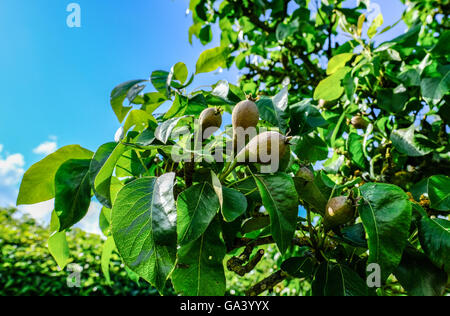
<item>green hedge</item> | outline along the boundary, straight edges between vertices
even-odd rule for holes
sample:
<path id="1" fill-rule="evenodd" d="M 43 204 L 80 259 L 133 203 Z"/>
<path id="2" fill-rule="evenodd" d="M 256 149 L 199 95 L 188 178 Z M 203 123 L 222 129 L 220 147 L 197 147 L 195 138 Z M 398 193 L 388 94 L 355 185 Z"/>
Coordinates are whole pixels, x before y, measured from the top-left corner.
<path id="1" fill-rule="evenodd" d="M 129 295 L 134 296 L 147 295 L 159 295 L 156 290 L 143 281 L 139 284 L 128 277 L 127 273 L 118 256 L 114 253 L 110 268 L 112 285 L 108 285 L 101 271 L 101 257 L 103 241 L 100 236 L 88 234 L 80 230 L 74 230 L 67 234 L 68 241 L 71 252 L 71 262 L 77 264 L 83 268 L 80 277 L 80 287 L 68 287 L 67 279 L 71 272 L 66 269 L 61 271 L 49 253 L 47 248 L 48 230 L 26 216 L 21 216 L 16 209 L 0 209 L 0 247 L 1 251 L 0 268 L 0 295 L 65 295 L 78 295 L 82 296 L 99 295 Z M 169 288 L 167 295 L 171 293 Z"/>

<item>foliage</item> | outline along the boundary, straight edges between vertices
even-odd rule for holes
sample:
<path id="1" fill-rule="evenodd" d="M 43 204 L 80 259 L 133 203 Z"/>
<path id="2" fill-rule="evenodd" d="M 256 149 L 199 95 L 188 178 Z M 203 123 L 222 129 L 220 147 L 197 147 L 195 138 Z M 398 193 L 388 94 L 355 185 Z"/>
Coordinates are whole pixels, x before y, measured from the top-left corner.
<path id="1" fill-rule="evenodd" d="M 409 29 L 405 34 L 384 43 L 376 43 L 377 35 L 388 31 L 392 26 L 384 27 L 382 14 L 372 18 L 366 14 L 370 1 L 358 1 L 357 8 L 343 8 L 341 0 L 314 1 L 260 0 L 190 0 L 194 23 L 189 31 L 191 41 L 195 34 L 204 45 L 212 40 L 211 24 L 218 23 L 221 30 L 221 46 L 204 51 L 197 62 L 195 74 L 189 76 L 186 65 L 178 63 L 168 71 L 154 71 L 148 80 L 133 80 L 117 86 L 111 94 L 111 105 L 122 127 L 115 142 L 102 145 L 95 153 L 72 146 L 64 147 L 29 169 L 24 176 L 18 203 L 28 204 L 56 198 L 51 253 L 62 267 L 67 263 L 66 230 L 83 217 L 93 194 L 104 206 L 100 222 L 108 242 L 102 261 L 107 276 L 109 254 L 114 242 L 125 265 L 162 292 L 171 281 L 177 293 L 187 295 L 224 295 L 231 272 L 244 278 L 264 263 L 268 244 L 279 260 L 260 282 L 249 282 L 244 294 L 255 295 L 266 293 L 282 282 L 293 281 L 300 294 L 324 296 L 333 295 L 441 295 L 448 292 L 450 233 L 449 227 L 450 169 L 449 120 L 448 3 L 444 1 L 410 1 L 403 18 Z M 199 143 L 196 137 L 197 118 L 204 109 L 214 106 L 231 114 L 235 104 L 247 98 L 254 99 L 250 94 L 257 95 L 256 102 L 260 115 L 259 130 L 266 128 L 290 135 L 290 148 L 275 171 L 261 164 L 221 160 L 233 131 L 230 127 Z M 209 89 L 191 89 L 194 76 L 233 65 L 246 71 L 238 86 L 221 80 Z M 324 227 L 323 218 L 328 200 L 345 195 L 352 204 L 354 216 L 350 221 L 330 227 Z M 338 31 L 346 36 L 349 41 L 337 44 Z M 166 113 L 156 113 L 163 103 L 170 105 Z M 367 286 L 373 277 L 378 288 Z M 298 216 L 301 209 L 306 209 L 306 218 Z M 143 91 L 150 82 L 154 91 Z"/>
<path id="2" fill-rule="evenodd" d="M 67 287 L 67 279 L 71 272 L 62 270 L 57 267 L 46 246 L 49 233 L 48 229 L 44 228 L 28 217 L 22 216 L 18 220 L 19 214 L 16 209 L 0 209 L 0 247 L 1 251 L 0 270 L 0 296 L 33 295 L 64 295 L 94 296 L 109 295 L 158 295 L 157 290 L 143 282 L 137 283 L 131 279 L 125 270 L 117 254 L 112 254 L 111 265 L 111 284 L 107 282 L 101 271 L 100 260 L 102 253 L 102 241 L 100 236 L 87 234 L 77 229 L 71 231 L 68 235 L 68 243 L 72 253 L 71 262 L 80 265 L 83 269 L 80 278 L 80 287 Z"/>

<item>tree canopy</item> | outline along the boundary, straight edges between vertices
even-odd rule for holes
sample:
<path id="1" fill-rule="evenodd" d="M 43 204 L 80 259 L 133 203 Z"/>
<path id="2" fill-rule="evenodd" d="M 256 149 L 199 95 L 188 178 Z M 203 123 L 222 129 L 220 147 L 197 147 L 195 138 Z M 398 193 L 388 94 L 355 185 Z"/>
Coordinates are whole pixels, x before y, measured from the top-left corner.
<path id="1" fill-rule="evenodd" d="M 189 30 L 190 42 L 196 37 L 204 44 L 211 42 L 213 36 L 220 36 L 220 46 L 205 50 L 199 57 L 194 75 L 182 61 L 170 69 L 153 71 L 148 79 L 135 79 L 119 85 L 111 92 L 111 107 L 122 126 L 113 142 L 106 143 L 93 152 L 76 145 L 63 147 L 30 168 L 23 179 L 17 204 L 31 204 L 55 198 L 49 244 L 51 252 L 61 267 L 67 264 L 66 233 L 86 214 L 93 195 L 103 206 L 99 222 L 106 237 L 105 249 L 116 249 L 126 266 L 161 292 L 171 283 L 176 293 L 184 295 L 225 295 L 231 273 L 247 278 L 266 258 L 267 244 L 276 246 L 276 262 L 264 279 L 253 282 L 244 292 L 248 295 L 266 294 L 283 281 L 301 283 L 301 294 L 318 296 L 411 295 L 442 295 L 448 292 L 448 275 L 450 267 L 450 196 L 449 97 L 448 0 L 408 1 L 402 19 L 409 29 L 403 35 L 378 43 L 377 36 L 387 33 L 394 25 L 385 26 L 382 13 L 371 17 L 369 0 L 359 0 L 354 8 L 344 7 L 341 0 L 308 1 L 304 0 L 190 0 L 193 23 Z M 234 65 L 245 73 L 237 84 L 221 80 L 208 87 L 192 87 L 194 76 Z M 242 151 L 235 152 L 236 138 L 239 134 L 236 116 L 248 123 L 254 111 L 259 113 L 254 137 Z M 234 115 L 232 125 L 214 126 L 219 120 L 205 119 L 224 112 Z M 277 162 L 275 169 L 259 158 L 263 147 L 272 151 L 269 162 Z M 198 134 L 207 123 L 221 130 L 207 136 Z M 213 34 L 213 24 L 219 25 L 220 34 Z M 170 106 L 164 113 L 158 112 L 162 104 Z"/>

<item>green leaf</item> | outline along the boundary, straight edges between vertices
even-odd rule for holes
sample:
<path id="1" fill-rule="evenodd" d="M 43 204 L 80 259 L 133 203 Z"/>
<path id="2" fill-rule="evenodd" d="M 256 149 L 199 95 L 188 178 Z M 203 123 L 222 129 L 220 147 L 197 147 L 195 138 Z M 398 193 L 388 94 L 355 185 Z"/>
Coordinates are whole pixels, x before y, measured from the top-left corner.
<path id="1" fill-rule="evenodd" d="M 179 117 L 183 115 L 184 115 L 188 106 L 188 98 L 177 93 L 175 96 L 175 99 L 172 105 L 168 111 L 164 114 L 163 119 L 171 119 L 175 117 Z"/>
<path id="2" fill-rule="evenodd" d="M 450 54 L 450 49 L 448 44 L 450 40 L 450 31 L 448 30 L 441 34 L 440 34 L 438 43 L 435 46 L 432 50 L 431 52 L 436 55 L 440 56 L 444 56 Z"/>
<path id="3" fill-rule="evenodd" d="M 450 273 L 450 222 L 446 220 L 438 218 L 434 219 L 431 219 L 427 217 L 422 217 L 418 223 L 420 243 L 424 251 L 436 267 L 444 270 L 448 273 Z"/>
<path id="4" fill-rule="evenodd" d="M 431 105 L 436 104 L 441 101 L 444 96 L 449 93 L 450 85 L 450 71 L 441 77 L 433 78 L 425 78 L 421 80 L 421 89 L 422 95 L 426 102 Z"/>
<path id="5" fill-rule="evenodd" d="M 270 225 L 270 217 L 268 216 L 261 216 L 257 217 L 253 217 L 248 219 L 243 222 L 241 229 L 241 233 L 245 234 L 258 230 L 262 229 Z"/>
<path id="6" fill-rule="evenodd" d="M 111 223 L 111 218 L 112 216 L 111 209 L 104 207 L 102 207 L 99 217 L 99 226 L 102 232 L 105 236 L 109 236 L 110 235 Z"/>
<path id="7" fill-rule="evenodd" d="M 297 156 L 303 161 L 308 161 L 313 163 L 317 161 L 324 160 L 328 157 L 328 148 L 325 142 L 316 134 L 312 133 L 308 135 L 304 135 L 300 137 L 294 137 L 291 143 L 295 144 L 294 151 Z"/>
<path id="8" fill-rule="evenodd" d="M 101 265 L 102 271 L 105 277 L 108 284 L 111 285 L 110 272 L 109 268 L 110 266 L 110 262 L 112 254 L 116 247 L 115 246 L 114 240 L 112 236 L 111 236 L 107 238 L 103 245 L 101 260 Z"/>
<path id="9" fill-rule="evenodd" d="M 130 92 L 139 84 L 148 80 L 134 80 L 123 83 L 114 88 L 111 94 L 110 101 L 112 108 L 118 119 L 120 123 L 123 121 L 129 111 L 133 107 L 129 106 L 123 106 L 123 102 L 127 97 Z"/>
<path id="10" fill-rule="evenodd" d="M 300 102 L 289 106 L 289 110 L 291 118 L 289 125 L 294 135 L 302 135 L 307 134 L 313 131 L 317 128 L 329 124 L 322 116 L 318 108 L 313 105 L 309 99 L 306 99 Z"/>
<path id="11" fill-rule="evenodd" d="M 296 228 L 296 224 L 298 213 L 298 198 L 293 179 L 286 174 L 280 173 L 272 175 L 256 175 L 254 176 L 256 183 L 261 195 L 264 207 L 269 213 L 271 221 L 271 233 L 281 253 L 285 253 L 292 242 Z"/>
<path id="12" fill-rule="evenodd" d="M 187 67 L 184 63 L 180 62 L 176 64 L 175 64 L 173 68 L 173 70 L 174 78 L 180 82 L 182 84 L 184 84 L 186 81 L 188 77 L 188 71 Z"/>
<path id="13" fill-rule="evenodd" d="M 318 85 L 315 90 L 314 95 L 314 100 L 318 100 L 322 99 L 326 101 L 332 101 L 337 99 L 341 97 L 344 92 L 344 88 L 342 84 L 342 81 L 347 74 L 351 71 L 351 67 L 345 67 L 339 69 L 332 75 L 322 80 Z"/>
<path id="14" fill-rule="evenodd" d="M 287 38 L 293 35 L 295 32 L 299 30 L 299 22 L 297 19 L 292 21 L 289 24 L 279 23 L 276 30 L 276 37 L 278 41 L 283 41 Z"/>
<path id="15" fill-rule="evenodd" d="M 116 165 L 119 159 L 126 150 L 127 148 L 124 144 L 119 143 L 111 153 L 105 161 L 107 151 L 99 156 L 99 162 L 102 166 L 98 172 L 95 178 L 94 185 L 94 191 L 96 196 L 100 203 L 109 208 L 112 208 L 111 191 L 111 179 Z M 105 162 L 102 164 L 103 160 Z M 108 148 L 111 149 L 111 147 Z M 93 169 L 90 170 L 93 171 Z"/>
<path id="16" fill-rule="evenodd" d="M 352 160 L 359 168 L 364 169 L 365 167 L 365 158 L 363 150 L 363 137 L 359 135 L 356 133 L 350 133 L 347 140 L 347 145 L 348 151 L 350 154 Z"/>
<path id="17" fill-rule="evenodd" d="M 176 117 L 168 120 L 164 122 L 160 125 L 157 128 L 155 132 L 155 137 L 160 141 L 165 144 L 167 143 L 170 137 L 173 130 L 182 119 L 186 118 L 186 116 L 182 116 L 184 117 Z"/>
<path id="18" fill-rule="evenodd" d="M 377 90 L 377 101 L 380 108 L 388 112 L 398 113 L 404 110 L 406 105 L 409 100 L 409 95 L 406 91 L 398 92 L 391 88 L 381 88 Z"/>
<path id="19" fill-rule="evenodd" d="M 288 116 L 287 110 L 288 102 L 288 92 L 287 87 L 279 92 L 276 96 L 270 98 L 266 97 L 262 97 L 261 99 L 256 102 L 260 115 L 261 119 L 266 121 L 279 128 L 281 132 L 286 133 L 288 126 L 287 122 Z"/>
<path id="20" fill-rule="evenodd" d="M 77 145 L 72 145 L 63 147 L 32 166 L 27 170 L 22 180 L 19 193 L 17 200 L 17 205 L 25 205 L 34 204 L 49 200 L 55 197 L 55 191 L 54 180 L 56 172 L 63 163 L 71 159 L 91 159 L 93 154 L 92 152 Z"/>
<path id="21" fill-rule="evenodd" d="M 203 46 L 211 42 L 213 34 L 212 33 L 211 26 L 209 25 L 205 25 L 200 31 L 198 36 Z"/>
<path id="22" fill-rule="evenodd" d="M 156 119 L 150 114 L 145 111 L 141 110 L 132 110 L 129 114 L 125 122 L 124 127 L 124 134 L 126 134 L 133 126 L 140 127 L 139 131 L 144 129 L 144 128 L 148 126 L 150 120 L 150 122 L 152 122 L 157 123 Z"/>
<path id="23" fill-rule="evenodd" d="M 335 73 L 338 70 L 345 67 L 346 63 L 350 61 L 353 58 L 354 54 L 352 53 L 344 53 L 335 56 L 331 58 L 328 64 L 327 71 L 327 75 L 331 75 Z"/>
<path id="24" fill-rule="evenodd" d="M 82 219 L 86 215 L 90 205 L 91 199 L 91 188 L 89 176 L 89 168 L 91 163 L 91 159 L 72 159 L 62 164 L 55 176 L 55 210 L 58 216 L 60 224 L 60 232 L 71 227 Z"/>
<path id="25" fill-rule="evenodd" d="M 368 289 L 366 283 L 357 273 L 346 266 L 341 264 L 334 264 L 327 262 L 320 265 L 312 284 L 312 291 L 314 296 L 368 296 Z"/>
<path id="26" fill-rule="evenodd" d="M 432 208 L 441 211 L 450 211 L 450 177 L 442 175 L 437 175 L 429 178 L 428 181 L 427 190 L 428 196 L 430 200 Z"/>
<path id="27" fill-rule="evenodd" d="M 395 270 L 401 261 L 403 250 L 406 245 L 412 218 L 412 209 L 408 195 L 403 192 L 399 187 L 389 184 L 373 183 L 368 183 L 360 188 L 361 194 L 364 200 L 359 207 L 359 213 L 368 237 L 369 257 L 368 262 L 379 264 L 381 268 L 382 278 L 383 282 Z"/>
<path id="28" fill-rule="evenodd" d="M 226 68 L 226 61 L 228 53 L 227 49 L 223 47 L 218 47 L 210 49 L 203 52 L 200 56 L 197 62 L 196 67 L 196 74 L 212 72 L 213 71 L 220 67 L 222 68 Z"/>
<path id="29" fill-rule="evenodd" d="M 301 200 L 307 203 L 316 211 L 321 214 L 324 214 L 329 195 L 324 195 L 317 184 L 319 177 L 315 177 L 317 178 L 313 181 L 305 181 L 305 179 L 299 177 L 295 177 L 294 181 L 297 193 Z"/>
<path id="30" fill-rule="evenodd" d="M 399 281 L 403 288 L 407 291 L 409 296 L 440 296 L 444 293 L 448 277 L 445 272 L 435 267 L 424 254 L 411 247 L 407 247 L 404 251 L 402 261 L 394 274 Z"/>
<path id="31" fill-rule="evenodd" d="M 380 13 L 373 21 L 371 25 L 368 30 L 368 34 L 367 32 L 369 38 L 373 38 L 377 32 L 377 29 L 382 26 L 382 25 L 384 22 L 383 15 Z"/>
<path id="32" fill-rule="evenodd" d="M 100 146 L 94 155 L 91 161 L 89 172 L 91 186 L 94 190 L 94 193 L 99 202 L 104 205 L 109 203 L 107 199 L 102 196 L 98 194 L 94 188 L 95 184 L 95 179 L 101 169 L 112 153 L 118 144 L 114 142 L 110 142 Z"/>
<path id="33" fill-rule="evenodd" d="M 177 227 L 178 241 L 180 245 L 185 245 L 198 239 L 205 231 L 219 210 L 220 206 L 219 200 L 214 190 L 209 183 L 205 182 L 204 183 L 195 185 L 182 192 L 178 197 L 177 204 L 177 214 L 178 218 L 177 223 Z"/>
<path id="34" fill-rule="evenodd" d="M 424 148 L 419 145 L 416 140 L 415 129 L 414 123 L 409 128 L 396 130 L 393 131 L 390 138 L 395 148 L 401 153 L 405 154 L 409 156 L 416 157 L 424 156 L 432 151 L 431 149 Z"/>
<path id="35" fill-rule="evenodd" d="M 57 263 L 61 270 L 63 270 L 67 264 L 70 256 L 69 249 L 66 237 L 66 232 L 57 232 L 50 236 L 48 243 L 48 248 L 50 253 Z"/>
<path id="36" fill-rule="evenodd" d="M 166 96 L 168 96 L 169 89 L 172 79 L 173 74 L 169 72 L 160 70 L 158 70 L 152 72 L 150 80 L 151 80 L 152 84 L 157 91 L 162 94 Z"/>
<path id="37" fill-rule="evenodd" d="M 222 186 L 219 179 L 215 173 L 211 170 L 212 180 L 212 184 L 215 191 L 218 197 L 222 212 L 223 217 L 226 222 L 232 222 L 240 216 L 246 212 L 247 208 L 247 200 L 244 194 L 234 189 L 223 187 Z"/>
<path id="38" fill-rule="evenodd" d="M 311 258 L 305 256 L 303 257 L 292 257 L 284 261 L 281 265 L 281 269 L 288 274 L 293 277 L 298 278 L 305 278 L 312 279 L 314 270 L 314 264 Z"/>
<path id="39" fill-rule="evenodd" d="M 247 209 L 247 199 L 243 194 L 236 190 L 225 187 L 223 187 L 223 199 L 222 214 L 226 222 L 232 222 L 245 213 Z"/>
<path id="40" fill-rule="evenodd" d="M 225 277 L 223 262 L 226 252 L 226 248 L 224 242 L 220 236 L 220 224 L 215 220 L 199 238 L 184 245 L 179 248 L 177 254 L 177 264 L 175 269 L 172 274 L 172 283 L 177 293 L 186 296 L 224 296 L 226 288 Z"/>
<path id="41" fill-rule="evenodd" d="M 362 223 L 359 223 L 354 225 L 345 227 L 341 230 L 342 235 L 341 237 L 343 241 L 355 247 L 358 247 L 367 249 L 368 247 L 367 241 L 365 237 L 365 232 L 364 227 Z"/>
<path id="42" fill-rule="evenodd" d="M 157 178 L 140 178 L 126 185 L 119 193 L 112 211 L 112 229 L 114 240 L 120 255 L 129 268 L 140 275 L 144 279 L 155 287 L 161 292 L 164 288 L 167 278 L 174 265 L 176 246 L 176 211 L 173 190 L 175 173 L 169 173 Z"/>

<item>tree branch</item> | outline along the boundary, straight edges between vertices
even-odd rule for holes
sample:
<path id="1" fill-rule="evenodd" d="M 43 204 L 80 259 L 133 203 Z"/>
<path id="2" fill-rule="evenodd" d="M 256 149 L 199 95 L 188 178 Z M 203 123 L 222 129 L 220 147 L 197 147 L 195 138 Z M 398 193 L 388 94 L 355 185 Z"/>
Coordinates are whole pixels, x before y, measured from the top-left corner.
<path id="1" fill-rule="evenodd" d="M 285 280 L 287 276 L 287 275 L 284 271 L 279 270 L 263 280 L 258 283 L 246 291 L 246 296 L 257 296 L 264 292 L 264 291 L 272 289 L 279 283 Z"/>
<path id="2" fill-rule="evenodd" d="M 260 249 L 257 253 L 254 258 L 249 261 L 252 252 L 255 246 L 247 246 L 242 254 L 238 257 L 233 257 L 227 261 L 227 265 L 228 271 L 232 271 L 241 276 L 243 276 L 253 270 L 256 266 L 262 259 L 265 253 L 263 249 Z"/>
<path id="3" fill-rule="evenodd" d="M 228 250 L 228 252 L 229 252 L 236 249 L 248 246 L 256 247 L 258 246 L 275 243 L 275 242 L 272 236 L 266 236 L 268 237 L 264 237 L 256 239 L 252 239 L 246 238 L 236 239 L 233 244 Z M 309 239 L 304 237 L 305 238 L 293 238 L 292 243 L 292 245 L 295 245 L 300 247 L 307 246 L 311 246 Z"/>

